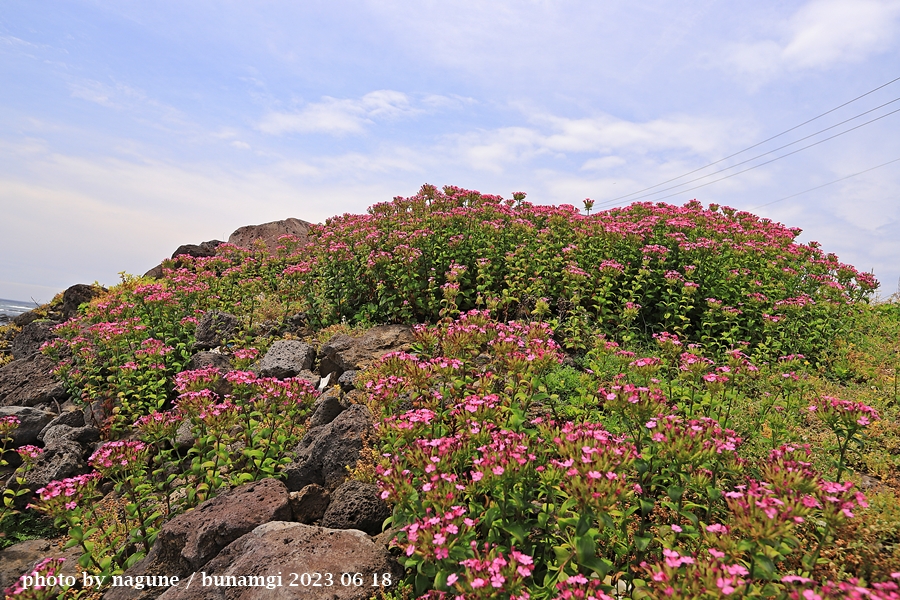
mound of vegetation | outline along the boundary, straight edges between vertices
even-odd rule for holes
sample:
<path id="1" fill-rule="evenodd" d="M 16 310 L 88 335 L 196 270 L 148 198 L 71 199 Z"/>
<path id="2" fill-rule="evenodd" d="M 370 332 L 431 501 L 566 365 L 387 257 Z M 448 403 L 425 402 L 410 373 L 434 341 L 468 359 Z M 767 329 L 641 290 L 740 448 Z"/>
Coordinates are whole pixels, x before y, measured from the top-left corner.
<path id="1" fill-rule="evenodd" d="M 408 577 L 393 597 L 504 598 L 898 597 L 900 514 L 896 507 L 900 438 L 896 419 L 899 312 L 896 305 L 867 303 L 878 282 L 817 247 L 794 242 L 800 231 L 730 208 L 643 203 L 586 216 L 570 206 L 547 207 L 454 188 L 424 187 L 416 196 L 373 206 L 366 215 L 344 215 L 312 228 L 308 241 L 286 238 L 276 255 L 221 245 L 215 257 L 167 260 L 161 280 L 127 278 L 58 329 L 62 337 L 43 350 L 58 360 L 58 373 L 78 401 L 105 408 L 110 417 L 90 475 L 48 486 L 33 509 L 51 515 L 84 551 L 82 566 L 99 573 L 120 572 L 147 554 L 163 522 L 231 485 L 281 475 L 318 393 L 307 381 L 259 377 L 249 367 L 288 326 L 303 322 L 310 341 L 380 323 L 417 323 L 415 352 L 390 354 L 356 380 L 364 401 L 377 418 L 379 435 L 353 475 L 378 484 L 394 512 L 390 520 Z M 198 321 L 215 310 L 238 317 L 219 351 L 231 359 L 234 370 L 184 370 L 195 350 Z M 97 500 L 104 480 L 114 481 L 128 505 L 125 518 L 109 522 Z M 189 428 L 194 445 L 188 450 L 175 443 L 179 428 Z M 40 449 L 21 450 L 24 474 Z"/>

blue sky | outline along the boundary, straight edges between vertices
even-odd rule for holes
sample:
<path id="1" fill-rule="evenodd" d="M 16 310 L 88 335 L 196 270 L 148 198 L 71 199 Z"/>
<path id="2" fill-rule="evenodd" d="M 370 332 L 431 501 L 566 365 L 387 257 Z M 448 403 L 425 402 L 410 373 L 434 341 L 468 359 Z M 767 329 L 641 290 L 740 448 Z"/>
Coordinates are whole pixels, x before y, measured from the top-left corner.
<path id="1" fill-rule="evenodd" d="M 533 202 L 579 204 L 588 196 L 600 206 L 626 203 L 612 200 L 714 162 L 900 77 L 900 0 L 839 0 L 727 2 L 514 1 L 509 2 L 273 1 L 246 2 L 2 1 L 0 13 L 0 297 L 45 301 L 72 283 L 116 283 L 118 272 L 143 273 L 181 244 L 225 238 L 238 227 L 292 216 L 318 223 L 335 214 L 362 212 L 371 204 L 415 193 L 423 183 L 449 184 L 507 196 L 523 190 Z M 875 270 L 885 296 L 897 290 L 900 273 L 900 161 L 784 201 L 770 202 L 900 158 L 900 112 L 783 159 L 709 186 L 664 198 L 677 205 L 693 198 L 752 211 L 803 230 L 802 241 L 815 240 L 861 270 Z M 900 80 L 787 135 L 675 183 L 727 167 L 899 98 Z M 684 186 L 693 187 L 808 144 L 900 108 L 899 102 L 733 170 Z M 643 198 L 654 200 L 683 188 Z"/>

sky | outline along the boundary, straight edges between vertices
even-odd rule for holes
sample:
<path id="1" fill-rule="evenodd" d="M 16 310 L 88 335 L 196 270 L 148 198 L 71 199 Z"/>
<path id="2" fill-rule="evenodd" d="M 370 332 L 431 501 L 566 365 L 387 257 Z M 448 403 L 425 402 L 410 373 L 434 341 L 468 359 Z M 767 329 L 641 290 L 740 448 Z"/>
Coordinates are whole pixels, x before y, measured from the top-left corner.
<path id="1" fill-rule="evenodd" d="M 370 204 L 415 194 L 422 184 L 453 185 L 508 197 L 521 190 L 536 204 L 596 202 L 596 209 L 648 200 L 682 204 L 692 199 L 730 206 L 803 229 L 800 241 L 814 240 L 860 270 L 874 271 L 885 297 L 898 290 L 900 255 L 900 112 L 900 80 L 900 47 L 900 0 L 608 1 L 283 1 L 229 2 L 0 0 L 0 298 L 45 301 L 74 283 L 116 284 L 120 272 L 142 274 L 183 244 L 226 238 L 238 227 L 292 217 L 318 223 L 333 215 L 364 212 Z M 729 157 L 865 94 L 862 98 L 738 155 Z M 645 189 L 717 162 L 713 166 L 649 190 Z"/>

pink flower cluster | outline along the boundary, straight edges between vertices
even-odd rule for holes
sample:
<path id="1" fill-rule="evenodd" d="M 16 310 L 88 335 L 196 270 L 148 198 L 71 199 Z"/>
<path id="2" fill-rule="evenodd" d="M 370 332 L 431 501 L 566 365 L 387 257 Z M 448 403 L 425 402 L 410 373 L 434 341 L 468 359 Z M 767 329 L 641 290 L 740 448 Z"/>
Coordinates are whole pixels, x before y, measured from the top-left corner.
<path id="1" fill-rule="evenodd" d="M 37 510 L 56 517 L 62 510 L 70 511 L 75 509 L 82 500 L 89 500 L 96 495 L 96 485 L 100 477 L 99 473 L 93 472 L 69 478 L 52 481 L 44 487 L 38 489 L 35 493 L 41 500 L 36 504 L 29 505 Z"/>
<path id="2" fill-rule="evenodd" d="M 880 419 L 878 411 L 872 407 L 860 402 L 840 399 L 828 396 L 822 396 L 818 404 L 812 404 L 807 408 L 811 412 L 817 412 L 828 422 L 833 426 L 839 422 L 853 430 L 869 425 L 872 421 L 876 421 Z"/>
<path id="3" fill-rule="evenodd" d="M 552 600 L 614 600 L 614 597 L 605 593 L 601 588 L 603 582 L 599 579 L 594 578 L 590 579 L 580 574 L 576 574 L 563 581 L 556 584 L 558 594 Z"/>
<path id="4" fill-rule="evenodd" d="M 146 459 L 148 447 L 143 441 L 111 441 L 103 444 L 94 451 L 88 462 L 92 466 L 105 477 L 113 477 L 122 471 L 137 467 L 140 468 Z"/>

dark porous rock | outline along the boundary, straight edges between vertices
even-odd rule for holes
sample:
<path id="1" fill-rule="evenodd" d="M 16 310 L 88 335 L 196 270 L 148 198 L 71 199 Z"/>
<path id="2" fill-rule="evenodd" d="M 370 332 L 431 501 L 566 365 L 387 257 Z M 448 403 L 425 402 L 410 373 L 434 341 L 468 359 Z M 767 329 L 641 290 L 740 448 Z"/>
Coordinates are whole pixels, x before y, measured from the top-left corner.
<path id="1" fill-rule="evenodd" d="M 54 417 L 53 413 L 48 412 L 34 408 L 21 406 L 9 406 L 5 407 L 0 407 L 0 418 L 11 416 L 15 416 L 19 421 L 19 425 L 13 432 L 12 446 L 17 447 L 25 445 L 34 444 L 38 441 L 38 437 L 44 428 Z"/>
<path id="2" fill-rule="evenodd" d="M 368 600 L 376 589 L 393 590 L 403 573 L 403 569 L 383 546 L 377 544 L 363 532 L 355 530 L 336 530 L 296 523 L 271 522 L 257 528 L 230 545 L 194 577 L 194 585 L 171 587 L 161 596 L 160 600 L 258 600 L 262 598 L 269 600 Z M 214 577 L 245 577 L 249 575 L 274 576 L 282 574 L 282 585 L 268 589 L 246 585 L 216 586 Z M 303 585 L 304 581 L 294 578 L 293 574 L 323 574 L 322 587 Z M 342 573 L 351 576 L 361 573 L 362 585 L 355 585 L 352 580 L 341 582 Z M 202 574 L 207 575 L 210 586 L 205 588 L 196 584 L 203 581 Z M 372 587 L 373 577 L 377 577 L 378 587 Z"/>
<path id="3" fill-rule="evenodd" d="M 177 516 L 163 525 L 153 546 L 145 558 L 125 572 L 123 576 L 165 575 L 183 577 L 202 568 L 224 548 L 258 526 L 271 521 L 287 521 L 292 515 L 287 491 L 282 483 L 272 478 L 241 485 L 201 504 L 195 509 Z M 141 591 L 126 587 L 112 588 L 104 595 L 105 599 L 112 600 L 153 598 L 164 590 Z"/>
<path id="4" fill-rule="evenodd" d="M 345 371 L 338 379 L 338 383 L 343 391 L 348 392 L 355 389 L 355 382 L 358 372 L 357 370 L 351 369 Z"/>
<path id="5" fill-rule="evenodd" d="M 189 450 L 195 444 L 196 440 L 192 431 L 192 422 L 188 419 L 184 419 L 177 429 L 174 441 L 174 445 L 176 449 L 184 451 Z"/>
<path id="6" fill-rule="evenodd" d="M 49 321 L 39 320 L 26 325 L 18 335 L 13 339 L 10 349 L 14 359 L 21 359 L 36 353 L 39 351 L 42 344 L 57 337 L 51 329 L 57 324 Z"/>
<path id="7" fill-rule="evenodd" d="M 78 314 L 78 308 L 83 304 L 89 302 L 107 291 L 104 287 L 84 284 L 77 284 L 70 287 L 64 291 L 60 310 L 64 320 L 70 319 Z"/>
<path id="8" fill-rule="evenodd" d="M 36 310 L 31 310 L 26 312 L 25 312 L 18 315 L 12 319 L 12 323 L 18 327 L 22 328 L 35 321 L 46 317 L 42 313 Z"/>
<path id="9" fill-rule="evenodd" d="M 300 372 L 296 376 L 296 378 L 303 379 L 309 381 L 314 388 L 318 388 L 320 384 L 322 378 L 317 374 L 311 371 L 305 370 Z"/>
<path id="10" fill-rule="evenodd" d="M 312 524 L 320 519 L 324 516 L 330 501 L 330 493 L 318 484 L 309 484 L 300 491 L 290 492 L 290 500 L 293 516 L 293 520 L 301 523 Z"/>
<path id="11" fill-rule="evenodd" d="M 13 361 L 0 368 L 0 406 L 26 406 L 31 407 L 41 404 L 52 404 L 63 401 L 67 396 L 64 386 L 51 372 L 56 368 L 56 363 L 51 359 L 41 354 L 34 354 L 25 358 Z"/>
<path id="12" fill-rule="evenodd" d="M 294 450 L 295 461 L 285 467 L 286 483 L 289 491 L 298 491 L 310 484 L 314 483 L 334 490 L 348 476 L 348 467 L 352 468 L 358 460 L 363 444 L 363 437 L 371 431 L 373 418 L 368 408 L 362 405 L 352 405 L 340 414 L 329 424 L 313 428 L 308 432 Z"/>
<path id="13" fill-rule="evenodd" d="M 52 419 L 37 436 L 38 441 L 43 442 L 45 434 L 52 428 L 58 425 L 64 425 L 75 428 L 81 427 L 85 427 L 84 411 L 73 407 L 71 410 L 62 410 L 59 415 Z"/>
<path id="14" fill-rule="evenodd" d="M 143 275 L 144 278 L 158 279 L 163 277 L 164 273 L 162 264 L 159 264 L 146 271 Z"/>
<path id="15" fill-rule="evenodd" d="M 263 242 L 270 253 L 274 253 L 281 244 L 279 237 L 286 235 L 291 235 L 302 243 L 306 241 L 308 237 L 310 223 L 294 218 L 261 224 L 241 227 L 229 236 L 228 243 L 241 247 L 250 249 L 258 239 Z"/>
<path id="16" fill-rule="evenodd" d="M 196 258 L 203 258 L 215 256 L 217 247 L 224 243 L 219 240 L 209 240 L 198 245 L 194 244 L 185 244 L 178 247 L 173 253 L 171 257 L 174 260 L 180 256 L 188 256 Z"/>
<path id="17" fill-rule="evenodd" d="M 224 312 L 213 310 L 204 314 L 197 325 L 195 334 L 196 340 L 193 348 L 202 350 L 214 348 L 223 345 L 236 334 L 239 323 L 238 317 Z"/>
<path id="18" fill-rule="evenodd" d="M 228 356 L 222 354 L 218 352 L 202 351 L 193 355 L 184 368 L 184 370 L 196 370 L 212 368 L 217 368 L 222 376 L 219 378 L 211 388 L 215 392 L 221 396 L 224 396 L 232 392 L 232 385 L 223 376 L 228 372 L 234 368 Z"/>
<path id="19" fill-rule="evenodd" d="M 43 441 L 46 448 L 48 448 L 59 445 L 64 442 L 70 441 L 75 442 L 83 446 L 99 441 L 100 437 L 100 430 L 94 427 L 85 426 L 79 427 L 73 427 L 66 425 L 56 425 L 43 432 Z"/>
<path id="20" fill-rule="evenodd" d="M 259 363 L 257 368 L 261 376 L 282 379 L 296 376 L 303 371 L 309 371 L 312 367 L 316 353 L 312 346 L 304 342 L 295 340 L 279 340 L 274 342 Z"/>
<path id="21" fill-rule="evenodd" d="M 372 535 L 381 534 L 383 522 L 391 515 L 391 510 L 381 498 L 378 487 L 372 484 L 354 480 L 349 480 L 342 484 L 333 494 L 327 510 L 322 518 L 321 526 L 336 529 L 357 529 Z"/>
<path id="22" fill-rule="evenodd" d="M 110 403 L 103 400 L 96 400 L 89 405 L 84 407 L 83 411 L 85 423 L 88 426 L 102 428 L 105 423 L 112 417 L 114 407 Z"/>
<path id="23" fill-rule="evenodd" d="M 57 571 L 57 575 L 62 575 L 80 577 L 80 568 L 76 562 L 81 554 L 78 547 L 66 550 L 61 550 L 45 539 L 34 539 L 17 543 L 0 551 L 0 589 L 7 589 L 17 582 L 21 576 L 32 571 L 35 565 L 40 561 L 46 558 L 66 558 Z"/>
<path id="24" fill-rule="evenodd" d="M 89 468 L 84 459 L 85 451 L 79 443 L 69 440 L 58 440 L 51 446 L 45 447 L 43 452 L 38 456 L 32 469 L 25 474 L 25 486 L 30 492 L 15 498 L 16 508 L 22 508 L 32 500 L 32 494 L 52 481 L 76 476 L 87 472 Z M 14 476 L 6 482 L 7 487 L 17 489 Z"/>
<path id="25" fill-rule="evenodd" d="M 186 266 L 184 261 L 178 259 L 185 256 L 197 258 L 211 257 L 216 255 L 216 248 L 223 243 L 219 240 L 211 240 L 203 242 L 199 245 L 193 244 L 185 244 L 180 246 L 172 253 L 171 258 L 175 260 L 174 267 L 179 268 Z M 164 275 L 164 262 L 152 268 L 145 273 L 144 277 L 159 279 Z M 172 267 L 173 265 L 170 261 L 168 266 Z"/>
<path id="26" fill-rule="evenodd" d="M 202 351 L 193 355 L 185 366 L 183 370 L 195 370 L 211 368 L 216 368 L 223 372 L 233 369 L 230 359 L 225 355 L 218 352 Z"/>
<path id="27" fill-rule="evenodd" d="M 331 388 L 316 400 L 313 406 L 313 413 L 310 419 L 309 427 L 312 428 L 329 424 L 342 412 L 348 407 L 342 402 L 337 393 L 331 391 L 335 388 Z"/>
<path id="28" fill-rule="evenodd" d="M 366 332 L 363 336 L 356 338 L 343 334 L 336 335 L 321 347 L 319 373 L 324 376 L 335 371 L 339 376 L 349 370 L 355 370 L 364 368 L 370 365 L 387 353 L 398 350 L 407 349 L 414 340 L 412 328 L 404 325 L 384 325 L 374 327 Z"/>
<path id="29" fill-rule="evenodd" d="M 396 526 L 392 526 L 377 535 L 373 536 L 373 540 L 378 544 L 389 549 L 392 554 L 399 555 L 401 550 L 396 546 L 392 544 L 398 533 L 403 529 L 398 525 Z"/>

